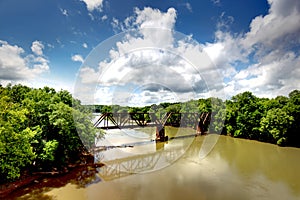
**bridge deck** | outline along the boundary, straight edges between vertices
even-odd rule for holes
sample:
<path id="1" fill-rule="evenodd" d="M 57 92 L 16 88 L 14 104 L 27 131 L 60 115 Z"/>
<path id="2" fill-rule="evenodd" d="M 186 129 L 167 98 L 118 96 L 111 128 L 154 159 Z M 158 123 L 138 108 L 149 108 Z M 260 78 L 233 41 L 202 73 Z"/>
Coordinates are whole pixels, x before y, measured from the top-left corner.
<path id="1" fill-rule="evenodd" d="M 155 113 L 103 113 L 94 124 L 95 127 L 101 129 L 113 129 L 130 128 L 134 128 L 148 126 L 163 126 L 167 125 L 176 126 L 183 126 L 192 125 L 197 128 L 201 132 L 203 132 L 204 123 L 205 124 L 209 123 L 212 113 L 207 112 L 197 113 L 175 113 L 169 112 L 171 113 L 165 113 L 159 120 L 155 115 Z M 196 127 L 200 125 L 201 127 Z"/>
<path id="2" fill-rule="evenodd" d="M 95 128 L 102 129 L 106 129 L 104 130 L 109 129 L 124 129 L 135 128 L 144 127 L 136 124 L 134 125 L 129 125 L 115 126 L 111 126 L 97 127 Z M 155 124 L 146 124 L 148 125 L 143 125 L 149 127 L 154 127 L 158 125 Z"/>

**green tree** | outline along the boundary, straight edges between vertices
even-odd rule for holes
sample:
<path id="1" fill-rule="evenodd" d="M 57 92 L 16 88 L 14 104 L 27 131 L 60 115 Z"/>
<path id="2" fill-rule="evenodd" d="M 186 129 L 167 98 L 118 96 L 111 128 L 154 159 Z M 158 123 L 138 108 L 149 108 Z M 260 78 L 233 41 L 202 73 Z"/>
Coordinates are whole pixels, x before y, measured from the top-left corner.
<path id="1" fill-rule="evenodd" d="M 181 107 L 180 112 L 183 113 L 199 113 L 199 108 L 198 110 L 199 104 L 198 106 L 199 102 L 196 100 L 191 100 L 183 103 L 181 103 Z"/>
<path id="2" fill-rule="evenodd" d="M 225 132 L 227 135 L 234 136 L 235 131 L 238 130 L 237 123 L 238 109 L 234 102 L 230 101 L 231 100 L 227 100 L 225 101 L 226 109 L 225 127 Z"/>
<path id="3" fill-rule="evenodd" d="M 205 112 L 211 112 L 212 110 L 211 99 L 199 99 L 199 106 L 198 108 L 200 113 Z"/>
<path id="4" fill-rule="evenodd" d="M 209 128 L 209 132 L 214 133 L 220 133 L 223 131 L 225 119 L 226 117 L 226 105 L 221 99 L 217 98 L 209 98 L 211 107 L 211 113 L 212 111 L 211 118 Z"/>
<path id="5" fill-rule="evenodd" d="M 280 108 L 273 108 L 269 110 L 268 111 L 266 117 L 263 117 L 260 124 L 261 124 L 261 134 L 263 134 L 268 138 L 268 142 L 272 142 L 282 146 L 282 145 L 286 145 L 287 141 L 287 132 L 294 120 L 292 116 L 289 116 L 287 112 L 284 110 Z"/>
<path id="6" fill-rule="evenodd" d="M 294 120 L 291 126 L 288 131 L 287 136 L 287 143 L 289 146 L 293 146 L 300 147 L 300 131 L 299 133 L 300 127 L 300 92 L 299 90 L 295 90 L 289 93 L 289 100 L 286 106 L 285 105 L 285 110 L 287 111 L 289 115 L 293 117 Z"/>
<path id="7" fill-rule="evenodd" d="M 260 134 L 259 130 L 260 126 L 260 120 L 263 115 L 259 108 L 259 99 L 250 92 L 245 92 L 232 97 L 232 103 L 228 104 L 229 109 L 227 113 L 227 123 L 231 122 L 232 124 L 227 125 L 227 131 L 232 131 L 233 137 L 240 137 L 250 139 L 259 139 Z"/>
<path id="8" fill-rule="evenodd" d="M 36 155 L 33 151 L 31 144 L 32 138 L 38 133 L 26 127 L 26 116 L 27 110 L 20 108 L 18 104 L 14 103 L 10 97 L 6 96 L 0 96 L 0 178 L 0 182 L 4 182 L 10 180 L 20 177 L 21 171 L 24 167 L 32 163 Z"/>
<path id="9" fill-rule="evenodd" d="M 94 145 L 95 141 L 96 131 L 91 122 L 92 118 L 92 114 L 88 108 L 80 105 L 80 101 L 73 99 L 71 94 L 67 91 L 63 91 L 56 92 L 53 88 L 46 87 L 38 89 L 34 89 L 19 85 L 14 86 L 8 85 L 6 88 L 0 87 L 0 153 L 1 159 L 0 163 L 1 169 L 1 180 L 11 180 L 20 176 L 22 169 L 49 170 L 63 167 L 70 162 L 76 162 L 85 151 Z M 104 133 L 99 130 L 97 136 L 101 137 Z"/>

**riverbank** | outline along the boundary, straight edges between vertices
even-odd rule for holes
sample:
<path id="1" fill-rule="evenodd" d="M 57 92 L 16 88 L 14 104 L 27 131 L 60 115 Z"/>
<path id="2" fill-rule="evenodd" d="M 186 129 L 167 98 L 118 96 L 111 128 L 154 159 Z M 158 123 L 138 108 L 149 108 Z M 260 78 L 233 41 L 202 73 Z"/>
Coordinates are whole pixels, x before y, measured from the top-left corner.
<path id="1" fill-rule="evenodd" d="M 41 184 L 45 186 L 45 185 L 62 186 L 53 180 L 58 178 L 67 184 L 69 180 L 81 178 L 79 179 L 86 179 L 90 176 L 94 176 L 97 172 L 97 168 L 101 167 L 105 164 L 99 163 L 94 163 L 94 159 L 92 155 L 85 155 L 81 162 L 67 165 L 63 170 L 57 171 L 50 171 L 34 172 L 30 173 L 25 171 L 22 176 L 17 180 L 12 182 L 6 183 L 0 185 L 0 199 L 5 198 L 12 195 L 13 197 L 13 193 L 22 193 L 22 189 L 30 187 L 37 185 L 41 186 Z"/>
<path id="2" fill-rule="evenodd" d="M 29 176 L 24 176 L 18 180 L 16 181 L 0 185 L 0 197 L 1 199 L 4 198 L 13 192 L 21 188 L 22 187 L 28 186 L 34 182 L 40 180 L 42 176 L 40 175 L 27 175 Z"/>

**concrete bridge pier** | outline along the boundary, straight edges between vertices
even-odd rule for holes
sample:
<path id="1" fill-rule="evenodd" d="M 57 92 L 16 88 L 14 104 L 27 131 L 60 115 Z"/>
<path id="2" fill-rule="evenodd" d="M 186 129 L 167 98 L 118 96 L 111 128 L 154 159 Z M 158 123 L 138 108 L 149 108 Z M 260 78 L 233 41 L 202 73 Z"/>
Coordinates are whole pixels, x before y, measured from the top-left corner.
<path id="1" fill-rule="evenodd" d="M 198 124 L 197 122 L 196 133 L 198 135 L 204 135 L 204 129 L 203 125 L 199 122 Z"/>
<path id="2" fill-rule="evenodd" d="M 168 136 L 165 136 L 165 129 L 163 125 L 160 124 L 156 126 L 156 140 L 158 141 L 165 142 L 163 141 L 168 141 Z"/>

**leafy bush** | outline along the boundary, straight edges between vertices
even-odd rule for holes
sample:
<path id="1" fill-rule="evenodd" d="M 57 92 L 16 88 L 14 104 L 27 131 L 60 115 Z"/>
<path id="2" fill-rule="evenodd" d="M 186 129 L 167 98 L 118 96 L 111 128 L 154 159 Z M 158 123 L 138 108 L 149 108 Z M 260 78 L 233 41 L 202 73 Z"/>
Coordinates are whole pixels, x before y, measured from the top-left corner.
<path id="1" fill-rule="evenodd" d="M 41 89 L 34 89 L 24 86 L 19 85 L 11 86 L 9 85 L 5 88 L 0 85 L 0 177 L 2 182 L 13 180 L 19 177 L 23 169 L 50 170 L 53 168 L 59 168 L 63 167 L 70 162 L 74 162 L 79 159 L 81 154 L 86 151 L 86 147 L 88 148 L 93 146 L 95 141 L 96 131 L 91 122 L 91 117 L 84 107 L 80 105 L 79 101 L 73 99 L 71 94 L 66 91 L 61 91 L 57 92 L 53 89 L 48 87 Z"/>

